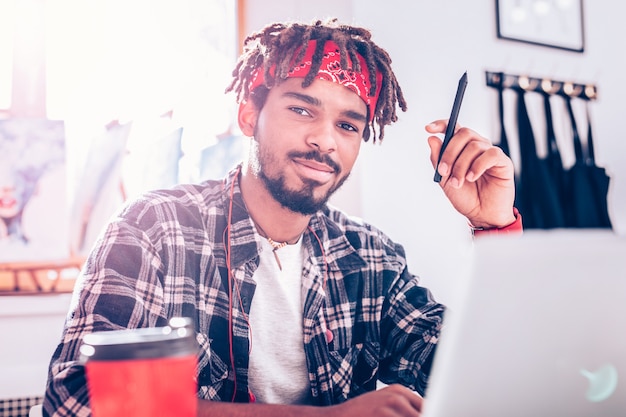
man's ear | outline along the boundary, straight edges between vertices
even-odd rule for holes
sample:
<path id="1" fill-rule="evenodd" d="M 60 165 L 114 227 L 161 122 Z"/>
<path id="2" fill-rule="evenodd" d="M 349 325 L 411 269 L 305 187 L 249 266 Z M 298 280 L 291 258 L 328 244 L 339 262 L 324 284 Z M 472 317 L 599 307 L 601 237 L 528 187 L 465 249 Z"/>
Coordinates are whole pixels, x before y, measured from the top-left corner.
<path id="1" fill-rule="evenodd" d="M 255 127 L 256 125 L 259 113 L 256 107 L 251 100 L 244 100 L 239 104 L 238 115 L 238 120 L 239 126 L 241 130 L 244 135 L 250 137 L 254 136 Z"/>

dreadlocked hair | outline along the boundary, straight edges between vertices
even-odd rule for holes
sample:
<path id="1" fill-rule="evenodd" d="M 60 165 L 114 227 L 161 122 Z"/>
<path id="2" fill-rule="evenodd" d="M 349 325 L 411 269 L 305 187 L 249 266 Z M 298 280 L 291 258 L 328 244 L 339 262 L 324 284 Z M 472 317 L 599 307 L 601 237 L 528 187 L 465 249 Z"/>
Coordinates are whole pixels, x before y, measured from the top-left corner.
<path id="1" fill-rule="evenodd" d="M 353 64 L 355 71 L 360 72 L 361 66 L 356 54 L 362 56 L 367 64 L 371 87 L 370 96 L 374 96 L 377 89 L 376 70 L 382 74 L 382 83 L 373 121 L 369 123 L 363 133 L 363 139 L 367 142 L 372 130 L 374 144 L 377 138 L 375 124 L 379 125 L 378 140 L 383 141 L 385 126 L 397 121 L 396 104 L 403 112 L 408 108 L 400 87 L 391 67 L 391 59 L 387 52 L 372 41 L 370 31 L 362 28 L 339 24 L 336 17 L 325 21 L 317 20 L 311 24 L 291 23 L 277 23 L 269 25 L 259 31 L 248 36 L 244 41 L 244 49 L 232 73 L 234 79 L 225 91 L 236 93 L 238 103 L 249 98 L 260 108 L 263 106 L 267 93 L 271 87 L 280 83 L 287 78 L 294 55 L 299 48 L 298 54 L 295 58 L 295 62 L 299 62 L 306 52 L 306 47 L 311 40 L 318 40 L 313 56 L 311 68 L 301 86 L 306 87 L 312 83 L 319 70 L 322 61 L 324 44 L 329 40 L 335 42 L 340 51 L 340 64 L 343 69 L 348 69 L 348 56 Z M 252 91 L 248 91 L 257 68 L 262 68 L 264 72 L 264 84 Z M 274 77 L 269 71 L 275 65 Z"/>

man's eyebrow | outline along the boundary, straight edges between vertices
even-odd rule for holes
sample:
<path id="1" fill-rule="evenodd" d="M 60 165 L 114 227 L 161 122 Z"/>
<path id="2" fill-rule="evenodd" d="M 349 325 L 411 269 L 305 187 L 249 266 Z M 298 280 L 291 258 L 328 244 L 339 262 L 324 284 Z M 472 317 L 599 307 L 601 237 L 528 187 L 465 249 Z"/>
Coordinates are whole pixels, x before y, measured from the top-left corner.
<path id="1" fill-rule="evenodd" d="M 296 92 L 287 91 L 282 95 L 288 97 L 292 97 L 303 101 L 311 105 L 317 106 L 321 106 L 321 101 L 316 98 L 309 95 L 304 94 Z"/>
<path id="2" fill-rule="evenodd" d="M 367 123 L 367 119 L 366 115 L 360 112 L 352 111 L 346 111 L 342 114 L 346 117 L 348 117 L 355 120 Z"/>
<path id="3" fill-rule="evenodd" d="M 321 101 L 314 97 L 309 95 L 291 91 L 288 91 L 282 94 L 286 97 L 292 97 L 303 101 L 308 104 L 318 107 L 322 105 Z M 358 121 L 367 122 L 367 116 L 360 112 L 349 110 L 342 112 L 343 117 L 344 116 Z"/>

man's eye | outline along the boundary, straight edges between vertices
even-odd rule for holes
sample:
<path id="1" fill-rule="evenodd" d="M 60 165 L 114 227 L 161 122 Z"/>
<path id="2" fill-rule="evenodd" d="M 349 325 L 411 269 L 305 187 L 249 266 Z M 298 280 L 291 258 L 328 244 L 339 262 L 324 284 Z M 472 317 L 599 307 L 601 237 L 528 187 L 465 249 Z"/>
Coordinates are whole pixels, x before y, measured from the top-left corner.
<path id="1" fill-rule="evenodd" d="M 297 107 L 290 107 L 290 110 L 301 115 L 306 116 L 310 115 L 308 111 L 303 108 Z"/>
<path id="2" fill-rule="evenodd" d="M 339 123 L 338 126 L 343 129 L 346 130 L 351 131 L 358 132 L 358 129 L 352 125 L 348 123 Z"/>

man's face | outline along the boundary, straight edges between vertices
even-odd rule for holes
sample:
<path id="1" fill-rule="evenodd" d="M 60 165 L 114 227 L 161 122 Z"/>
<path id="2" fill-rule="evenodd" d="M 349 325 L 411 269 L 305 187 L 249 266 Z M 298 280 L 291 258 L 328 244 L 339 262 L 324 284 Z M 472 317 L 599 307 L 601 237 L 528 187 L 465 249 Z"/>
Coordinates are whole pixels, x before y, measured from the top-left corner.
<path id="1" fill-rule="evenodd" d="M 323 207 L 329 198 L 346 180 L 357 158 L 366 123 L 367 109 L 365 103 L 353 92 L 344 86 L 328 81 L 316 79 L 308 88 L 302 88 L 302 78 L 290 78 L 269 91 L 265 104 L 259 113 L 253 130 L 254 138 L 250 164 L 256 176 L 260 177 L 271 195 L 283 206 L 297 213 L 312 214 Z M 243 106 L 253 106 L 250 102 Z"/>

